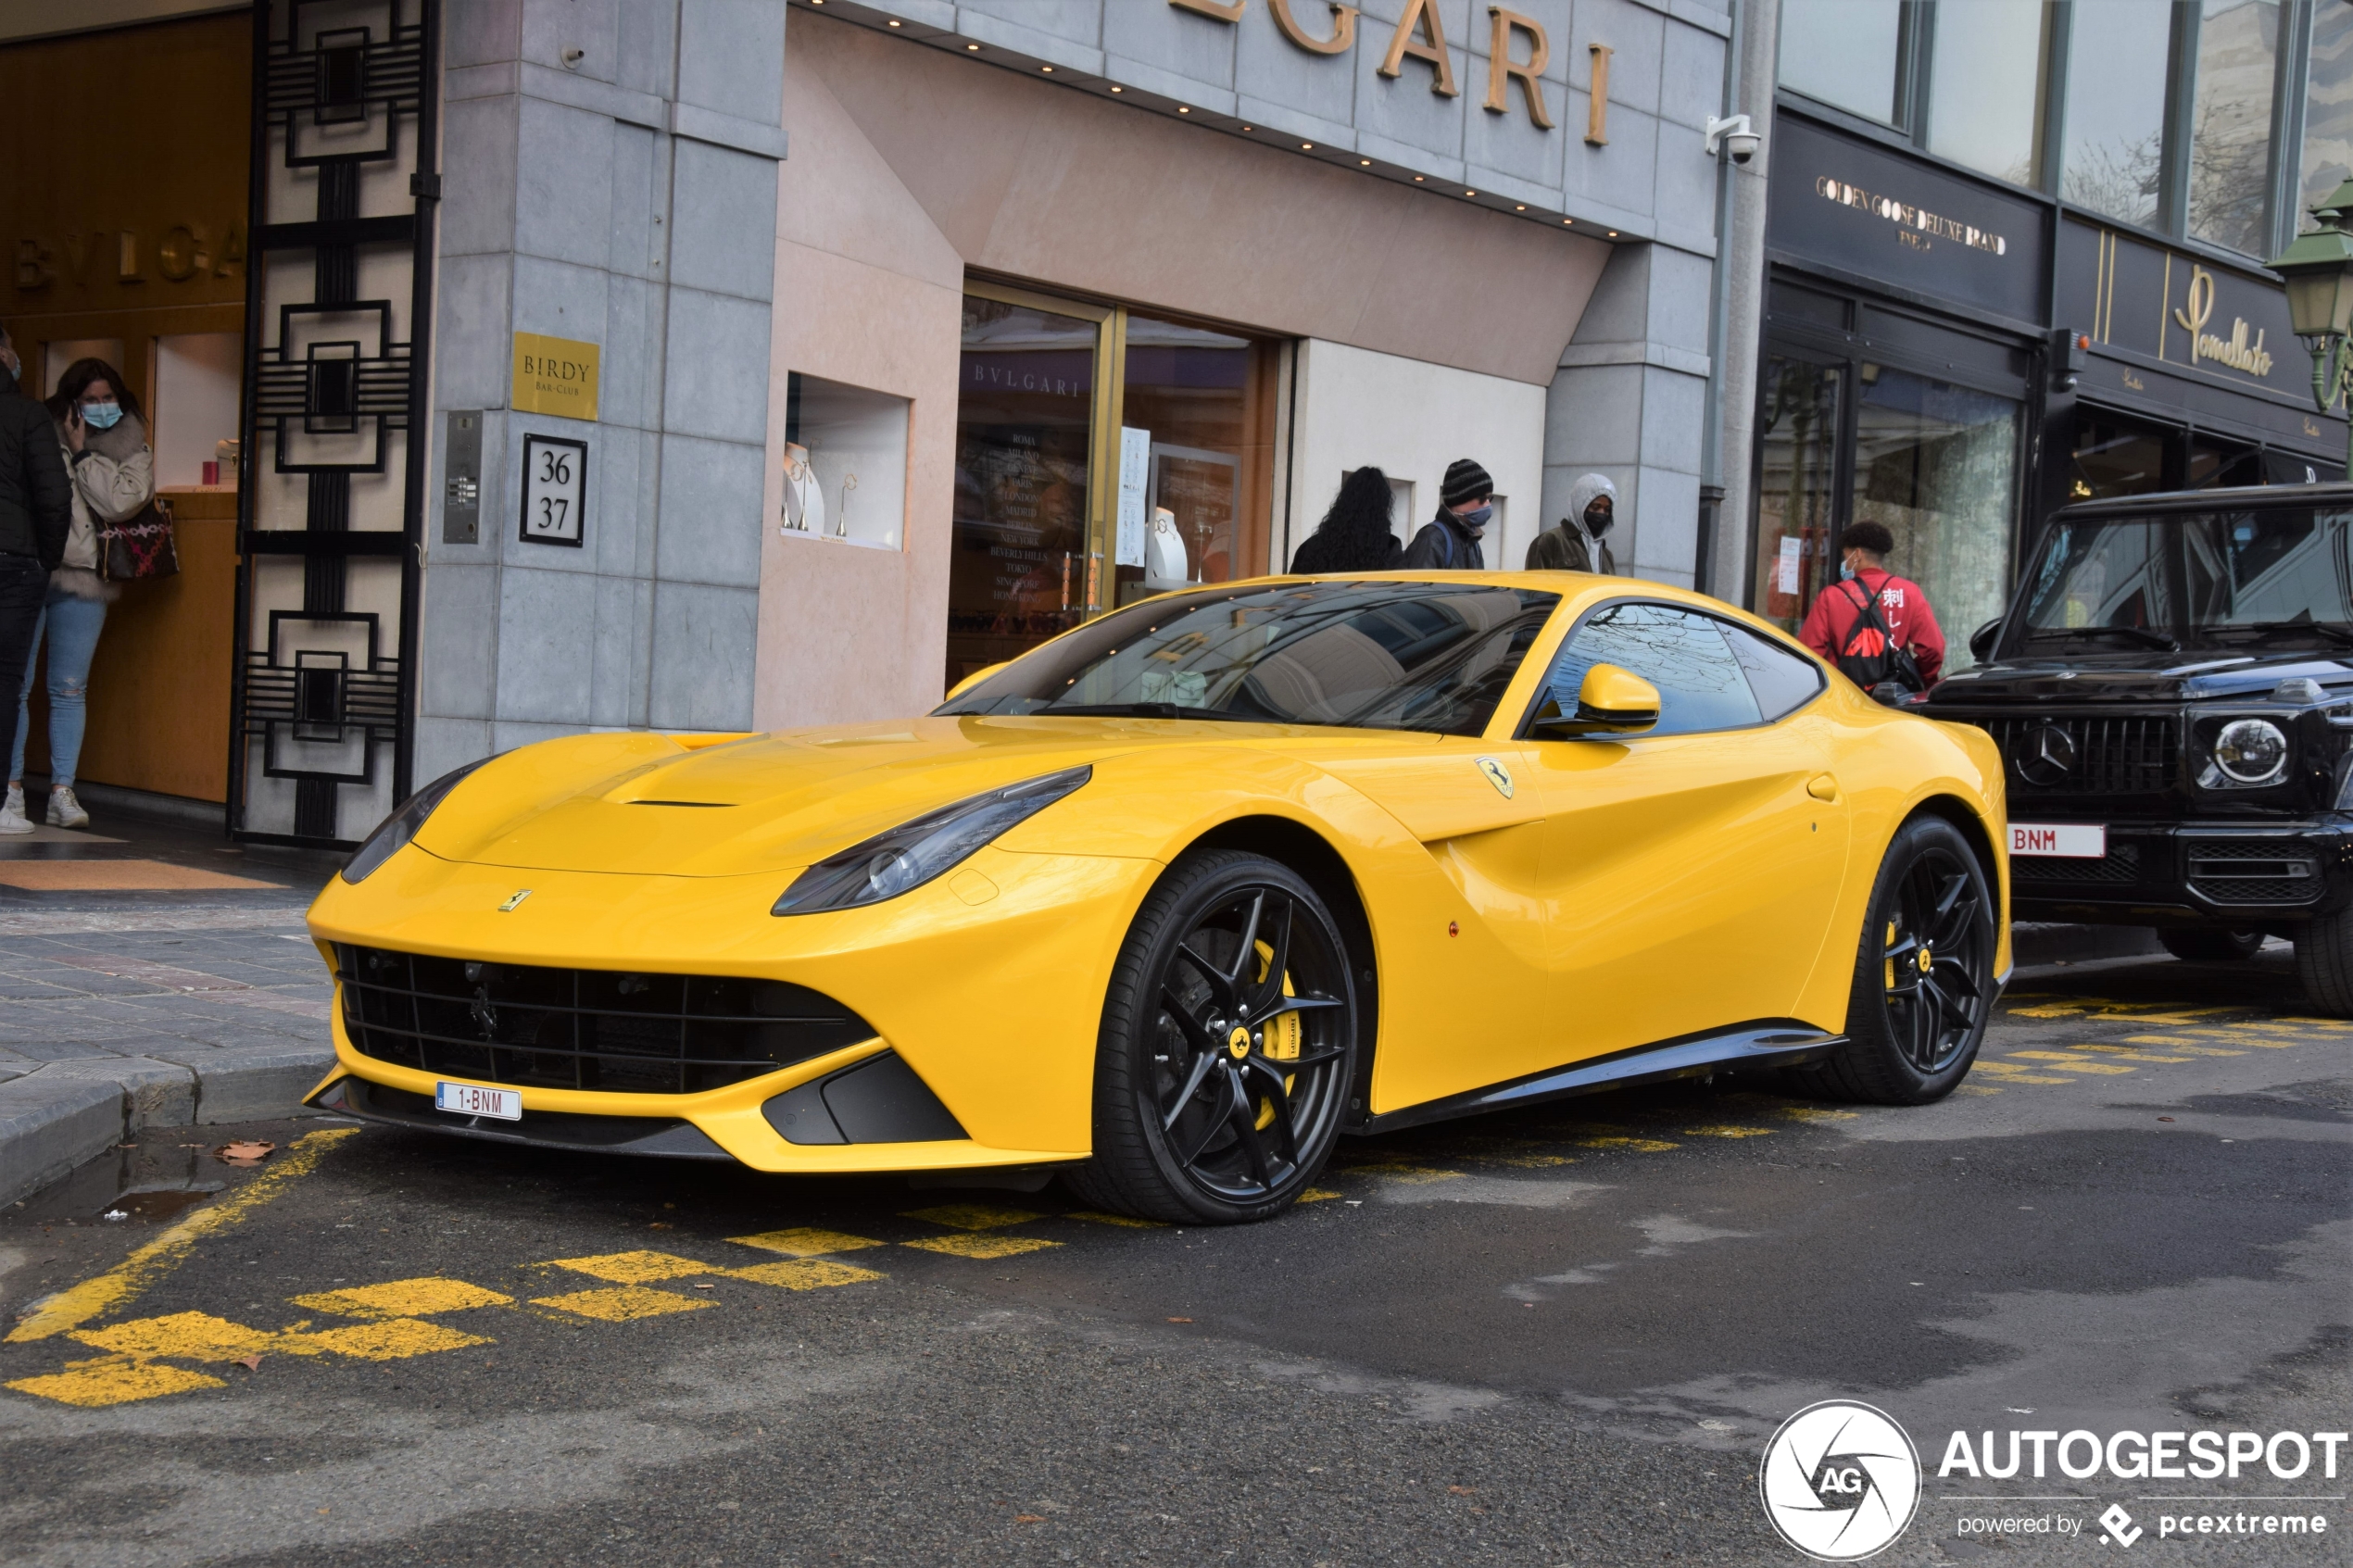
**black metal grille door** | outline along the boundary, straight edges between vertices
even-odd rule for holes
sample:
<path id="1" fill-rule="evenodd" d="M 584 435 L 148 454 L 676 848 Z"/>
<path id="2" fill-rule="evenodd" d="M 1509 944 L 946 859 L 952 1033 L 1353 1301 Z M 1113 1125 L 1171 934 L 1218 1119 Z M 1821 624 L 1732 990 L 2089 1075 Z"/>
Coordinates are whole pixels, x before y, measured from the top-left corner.
<path id="1" fill-rule="evenodd" d="M 248 285 L 228 826 L 241 838 L 324 846 L 351 843 L 410 791 L 415 626 L 422 532 L 434 203 L 437 200 L 438 0 L 265 0 L 257 6 Z"/>

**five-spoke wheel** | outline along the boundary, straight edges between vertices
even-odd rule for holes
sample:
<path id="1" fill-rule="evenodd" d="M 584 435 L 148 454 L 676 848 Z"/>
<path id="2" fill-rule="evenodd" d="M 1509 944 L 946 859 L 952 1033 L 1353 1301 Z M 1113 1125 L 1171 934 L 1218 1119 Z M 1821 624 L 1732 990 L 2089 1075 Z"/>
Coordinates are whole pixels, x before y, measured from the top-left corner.
<path id="1" fill-rule="evenodd" d="M 1295 1199 L 1325 1160 L 1338 1132 L 1353 1067 L 1356 1015 L 1345 946 L 1329 910 L 1305 881 L 1277 861 L 1233 851 L 1214 851 L 1180 861 L 1148 899 L 1123 950 L 1107 999 L 1098 1065 L 1095 1159 L 1068 1178 L 1088 1200 L 1126 1212 L 1177 1222 L 1229 1223 L 1263 1218 Z"/>

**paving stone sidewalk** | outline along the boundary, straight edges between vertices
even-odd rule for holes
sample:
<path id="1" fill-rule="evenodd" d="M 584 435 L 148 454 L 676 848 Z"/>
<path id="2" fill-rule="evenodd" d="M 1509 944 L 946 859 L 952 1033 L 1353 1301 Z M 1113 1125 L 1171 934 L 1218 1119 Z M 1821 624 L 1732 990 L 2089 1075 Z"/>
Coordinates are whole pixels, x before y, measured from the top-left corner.
<path id="1" fill-rule="evenodd" d="M 333 1063 L 328 973 L 302 928 L 303 902 L 289 900 L 216 907 L 166 904 L 0 909 L 0 1202 L 14 1201 L 145 1127 L 229 1123 L 284 1117 Z"/>

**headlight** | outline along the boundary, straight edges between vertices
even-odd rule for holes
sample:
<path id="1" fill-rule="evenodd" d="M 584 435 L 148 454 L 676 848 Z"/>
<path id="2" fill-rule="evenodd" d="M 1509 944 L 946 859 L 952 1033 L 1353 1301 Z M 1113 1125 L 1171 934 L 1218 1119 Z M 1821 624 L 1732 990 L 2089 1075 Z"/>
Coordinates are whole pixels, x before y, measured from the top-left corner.
<path id="1" fill-rule="evenodd" d="M 1091 777 L 1091 767 L 1082 766 L 983 794 L 923 816 L 807 868 L 775 902 L 771 912 L 778 916 L 852 908 L 898 897 L 939 876 L 1024 820 L 1077 789 Z"/>
<path id="2" fill-rule="evenodd" d="M 377 827 L 346 863 L 340 873 L 344 881 L 357 885 L 400 848 L 409 843 L 429 816 L 466 776 L 492 759 L 485 758 L 447 773 L 415 793 Z"/>
<path id="3" fill-rule="evenodd" d="M 2257 784 L 2273 781 L 2284 771 L 2288 752 L 2287 736 L 2277 725 L 2264 719 L 2241 719 L 2226 724 L 2218 734 L 2213 748 L 2214 762 L 2230 780 L 2240 784 Z"/>

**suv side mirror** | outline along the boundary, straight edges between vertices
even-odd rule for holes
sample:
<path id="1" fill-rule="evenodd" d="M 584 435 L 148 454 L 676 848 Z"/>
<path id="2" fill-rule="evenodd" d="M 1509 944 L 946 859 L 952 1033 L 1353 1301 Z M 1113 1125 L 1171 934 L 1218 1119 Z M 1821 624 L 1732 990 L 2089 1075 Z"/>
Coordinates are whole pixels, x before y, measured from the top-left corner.
<path id="1" fill-rule="evenodd" d="M 1652 683 L 1622 668 L 1605 663 L 1591 667 L 1581 682 L 1575 716 L 1560 715 L 1555 703 L 1549 699 L 1530 728 L 1536 735 L 1551 738 L 1575 738 L 1592 735 L 1635 734 L 1655 727 L 1660 717 L 1661 698 Z"/>
<path id="2" fill-rule="evenodd" d="M 2004 620 L 1997 617 L 1978 628 L 1968 639 L 1968 647 L 1974 659 L 1982 663 L 1990 660 L 1994 647 L 1998 641 L 2004 626 Z"/>

